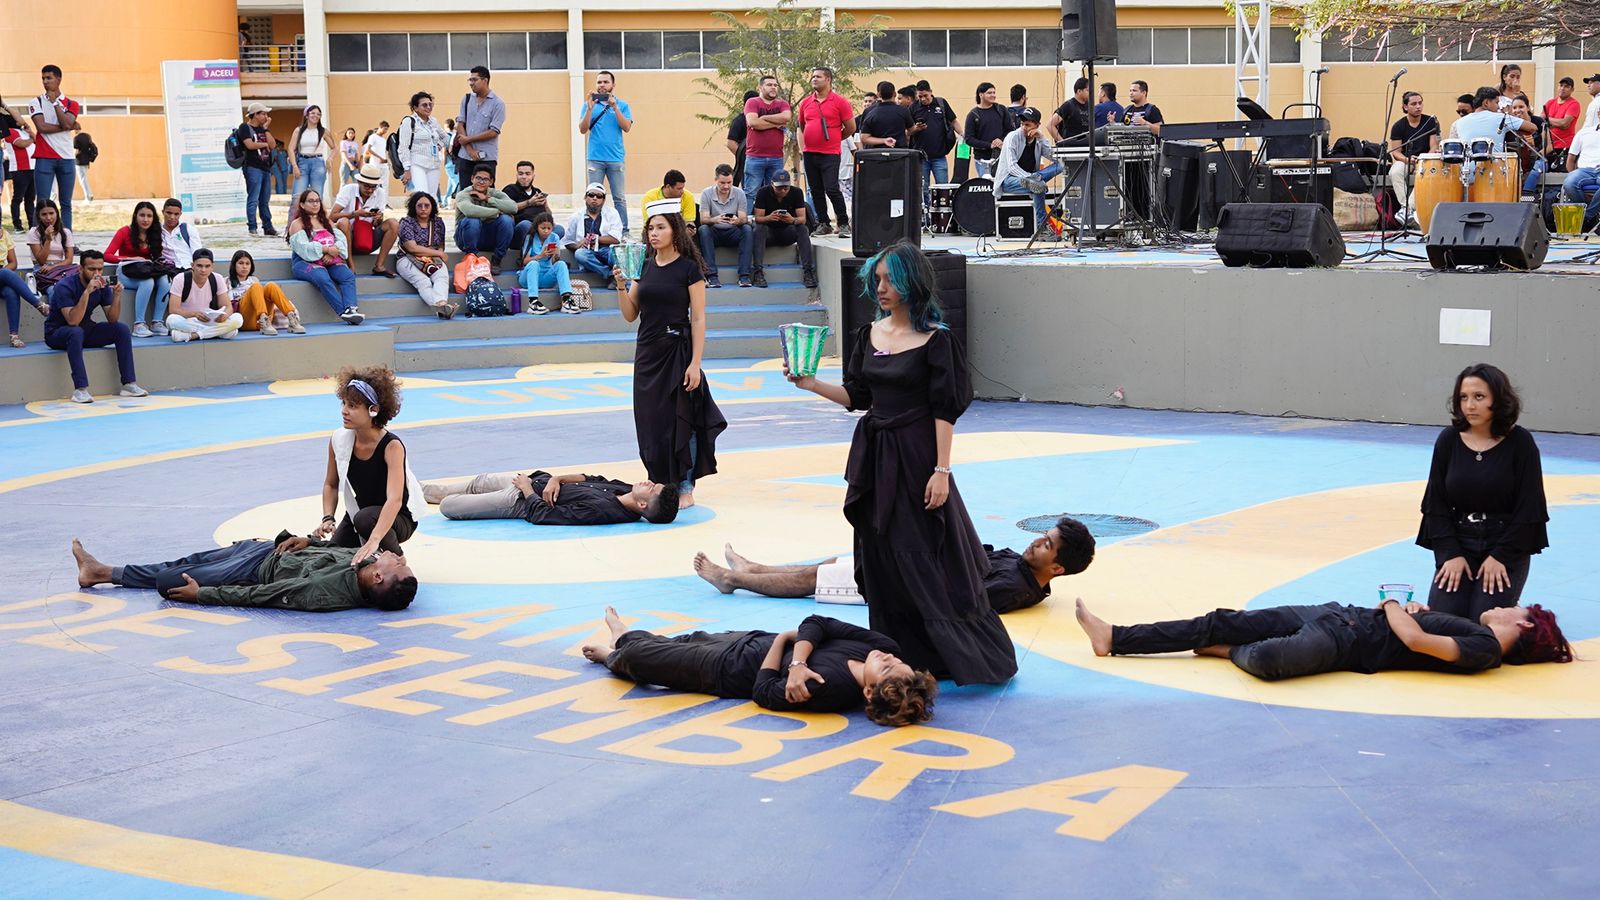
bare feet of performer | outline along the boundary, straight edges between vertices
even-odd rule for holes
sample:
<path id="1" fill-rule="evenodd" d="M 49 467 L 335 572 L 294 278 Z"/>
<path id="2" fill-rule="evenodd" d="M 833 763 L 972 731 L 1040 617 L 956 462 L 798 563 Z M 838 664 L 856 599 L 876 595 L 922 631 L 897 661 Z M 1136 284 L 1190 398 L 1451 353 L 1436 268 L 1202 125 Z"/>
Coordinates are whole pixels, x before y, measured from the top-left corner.
<path id="1" fill-rule="evenodd" d="M 72 553 L 78 565 L 78 582 L 80 587 L 87 588 L 98 584 L 111 582 L 112 567 L 100 562 L 86 551 L 79 540 L 74 538 L 71 545 Z"/>
<path id="2" fill-rule="evenodd" d="M 604 645 L 592 644 L 584 645 L 581 649 L 582 654 L 592 662 L 603 664 L 609 656 L 615 649 L 615 641 L 628 630 L 613 606 L 607 606 L 605 612 L 605 622 L 610 631 L 610 640 Z"/>
<path id="3" fill-rule="evenodd" d="M 1092 613 L 1080 597 L 1076 601 L 1076 619 L 1089 640 L 1096 656 L 1104 657 L 1111 655 L 1112 645 L 1112 626 Z"/>
<path id="4" fill-rule="evenodd" d="M 814 596 L 817 586 L 817 572 L 820 566 L 836 562 L 837 558 L 831 558 L 819 564 L 778 566 L 769 566 L 751 562 L 734 551 L 730 544 L 725 544 L 725 558 L 729 565 L 725 568 L 713 562 L 703 553 L 698 553 L 692 563 L 696 574 L 714 586 L 723 594 L 730 594 L 735 590 L 741 588 L 767 596 L 781 598 L 800 598 Z"/>

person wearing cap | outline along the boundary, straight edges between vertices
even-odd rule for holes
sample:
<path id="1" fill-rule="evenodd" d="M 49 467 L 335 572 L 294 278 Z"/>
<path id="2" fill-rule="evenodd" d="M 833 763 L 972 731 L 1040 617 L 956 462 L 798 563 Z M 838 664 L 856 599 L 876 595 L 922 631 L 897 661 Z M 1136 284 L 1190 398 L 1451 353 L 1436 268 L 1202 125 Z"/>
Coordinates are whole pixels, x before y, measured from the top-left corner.
<path id="1" fill-rule="evenodd" d="M 1572 144 L 1581 110 L 1581 104 L 1572 96 L 1576 85 L 1571 77 L 1562 77 L 1559 82 L 1556 96 L 1545 103 L 1543 109 L 1550 137 L 1551 149 L 1547 158 L 1551 166 L 1564 167 L 1567 150 Z"/>
<path id="2" fill-rule="evenodd" d="M 235 136 L 246 152 L 242 169 L 246 188 L 246 220 L 248 232 L 256 236 L 258 217 L 263 232 L 268 236 L 278 236 L 273 226 L 270 209 L 272 153 L 278 142 L 269 130 L 271 109 L 260 102 L 251 102 L 247 108 L 245 121 L 236 129 Z"/>
<path id="3" fill-rule="evenodd" d="M 1587 204 L 1584 224 L 1586 232 L 1600 218 L 1600 130 L 1579 130 L 1575 136 L 1572 144 L 1566 151 L 1567 155 L 1565 165 L 1567 173 L 1560 189 L 1561 199 L 1566 202 Z M 1593 200 L 1589 197 L 1593 190 Z"/>
<path id="4" fill-rule="evenodd" d="M 697 208 L 694 196 L 686 190 L 686 177 L 680 170 L 670 169 L 664 174 L 662 185 L 646 193 L 641 204 L 641 211 L 657 201 L 664 199 L 677 199 L 680 203 L 680 213 L 684 218 L 692 234 L 698 221 Z"/>
<path id="5" fill-rule="evenodd" d="M 1600 129 L 1600 103 L 1595 99 L 1600 93 L 1600 72 L 1582 79 L 1590 99 L 1578 130 L 1583 131 Z"/>
<path id="6" fill-rule="evenodd" d="M 213 269 L 214 260 L 212 251 L 201 248 L 194 251 L 191 269 L 176 276 L 172 283 L 167 306 L 166 326 L 174 343 L 215 338 L 231 339 L 236 337 L 243 324 L 243 315 L 233 311 L 224 280 Z"/>
<path id="7" fill-rule="evenodd" d="M 764 288 L 768 286 L 764 271 L 765 247 L 796 245 L 805 287 L 814 289 L 817 284 L 812 246 L 807 221 L 807 211 L 802 194 L 793 189 L 791 175 L 785 170 L 780 170 L 772 175 L 771 183 L 759 191 L 754 204 L 756 225 L 754 237 L 752 278 L 755 287 Z"/>
<path id="8" fill-rule="evenodd" d="M 370 162 L 362 165 L 353 182 L 343 185 L 337 195 L 331 211 L 332 222 L 345 236 L 352 257 L 378 251 L 372 274 L 393 278 L 398 276 L 386 264 L 398 237 L 399 229 L 398 221 L 384 217 L 388 203 L 387 186 L 389 172 L 383 164 Z"/>
<path id="9" fill-rule="evenodd" d="M 598 182 L 592 182 L 585 187 L 584 208 L 573 214 L 566 226 L 564 238 L 567 249 L 572 252 L 579 267 L 601 276 L 609 283 L 613 267 L 612 248 L 622 240 L 622 223 L 615 210 L 606 203 L 607 195 L 604 187 Z"/>
<path id="10" fill-rule="evenodd" d="M 1022 107 L 1018 115 L 1020 126 L 1004 138 L 993 173 L 996 195 L 1028 193 L 1032 195 L 1036 228 L 1045 220 L 1045 197 L 1049 181 L 1062 171 L 1061 164 L 1050 161 L 1050 149 L 1048 144 L 1041 140 L 1041 113 L 1036 107 Z"/>
<path id="11" fill-rule="evenodd" d="M 513 215 L 518 204 L 504 192 L 494 187 L 494 168 L 480 163 L 472 173 L 469 184 L 455 196 L 457 220 L 454 239 L 461 252 L 488 255 L 493 276 L 501 274 L 503 257 L 510 245 L 514 231 Z"/>

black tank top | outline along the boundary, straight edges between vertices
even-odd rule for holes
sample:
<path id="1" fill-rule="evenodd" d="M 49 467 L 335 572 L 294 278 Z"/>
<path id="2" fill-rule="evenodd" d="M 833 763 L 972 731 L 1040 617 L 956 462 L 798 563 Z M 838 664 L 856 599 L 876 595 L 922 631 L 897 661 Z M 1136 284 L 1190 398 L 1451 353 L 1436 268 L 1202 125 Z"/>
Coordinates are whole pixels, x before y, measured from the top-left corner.
<path id="1" fill-rule="evenodd" d="M 362 460 L 353 447 L 347 470 L 346 477 L 355 495 L 358 509 L 373 506 L 382 506 L 387 500 L 388 465 L 385 456 L 386 448 L 391 441 L 400 442 L 392 432 L 386 432 L 377 444 L 370 458 Z M 403 490 L 401 514 L 409 516 L 409 489 L 407 485 Z"/>

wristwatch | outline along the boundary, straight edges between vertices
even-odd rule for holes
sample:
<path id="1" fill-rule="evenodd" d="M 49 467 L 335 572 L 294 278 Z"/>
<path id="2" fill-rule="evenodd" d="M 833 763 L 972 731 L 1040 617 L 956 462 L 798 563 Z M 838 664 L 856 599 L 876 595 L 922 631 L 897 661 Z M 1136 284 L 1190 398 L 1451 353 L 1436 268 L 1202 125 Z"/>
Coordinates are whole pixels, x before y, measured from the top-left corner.
<path id="1" fill-rule="evenodd" d="M 809 666 L 807 662 L 802 660 L 793 660 L 788 664 L 788 668 L 793 668 L 797 666 L 809 669 Z"/>

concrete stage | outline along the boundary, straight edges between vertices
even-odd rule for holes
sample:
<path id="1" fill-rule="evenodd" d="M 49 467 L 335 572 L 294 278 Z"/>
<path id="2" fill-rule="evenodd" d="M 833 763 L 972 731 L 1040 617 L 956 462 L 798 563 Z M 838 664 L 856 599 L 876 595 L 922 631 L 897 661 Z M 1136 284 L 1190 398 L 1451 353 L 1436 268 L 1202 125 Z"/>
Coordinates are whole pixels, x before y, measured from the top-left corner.
<path id="1" fill-rule="evenodd" d="M 648 630 L 787 628 L 816 611 L 865 623 L 864 609 L 718 593 L 690 572 L 693 553 L 734 547 L 766 563 L 812 561 L 850 548 L 839 474 L 855 417 L 783 383 L 775 360 L 719 360 L 708 374 L 731 423 L 696 507 L 673 525 L 543 530 L 519 522 L 449 523 L 430 513 L 406 548 L 424 586 L 409 611 L 312 614 L 167 605 L 150 592 L 77 587 L 67 543 L 76 534 L 106 562 L 149 561 L 316 522 L 327 432 L 339 423 L 326 380 L 176 391 L 142 400 L 0 408 L 0 498 L 9 528 L 0 559 L 0 894 L 8 898 L 397 897 L 1431 897 L 1580 896 L 1593 889 L 1592 850 L 1599 842 L 1600 616 L 1589 557 L 1600 517 L 1600 438 L 1540 433 L 1553 546 L 1535 559 L 1525 597 L 1557 609 L 1582 661 L 1458 676 L 1400 673 L 1260 683 L 1217 658 L 1096 659 L 1070 613 L 1080 594 L 1114 623 L 1197 614 L 1218 606 L 1375 600 L 1378 582 L 1427 583 L 1432 557 L 1411 543 L 1435 428 L 979 401 L 957 428 L 955 476 L 985 542 L 1021 546 L 1024 518 L 1066 512 L 1097 517 L 1098 558 L 1085 574 L 1057 580 L 1045 604 L 1005 618 L 1022 666 L 1010 685 L 944 689 L 927 726 L 889 731 L 859 715 L 765 715 L 747 703 L 633 689 L 577 655 L 609 603 Z M 637 477 L 627 364 L 412 373 L 396 428 L 423 480 L 541 467 Z M 1078 331 L 1111 334 L 1118 305 L 1179 316 L 1146 331 L 1178 330 L 1204 299 L 1161 296 L 1168 278 L 1218 286 L 1251 273 L 980 263 L 972 269 L 986 289 L 1038 272 L 1067 289 L 1024 292 L 1032 331 L 1053 353 L 1007 365 L 979 341 L 978 363 L 988 374 L 1023 379 L 1054 366 L 1120 366 L 1132 401 L 1175 338 L 1129 335 L 1102 357 L 1079 361 Z M 1380 357 L 1390 392 L 1418 392 L 1441 409 L 1445 393 Z M 1386 274 L 1404 284 L 1522 284 L 1525 277 Z M 1256 279 L 1293 286 L 1368 273 L 1256 273 Z M 1369 391 L 1328 375 L 1323 391 L 1303 404 Z M 1535 428 L 1550 404 L 1543 385 L 1528 390 Z M 1077 279 L 1122 289 L 1100 302 Z M 980 330 L 1012 314 L 991 307 Z"/>

